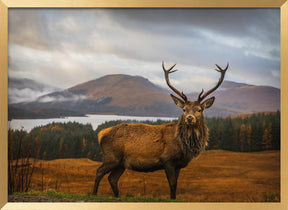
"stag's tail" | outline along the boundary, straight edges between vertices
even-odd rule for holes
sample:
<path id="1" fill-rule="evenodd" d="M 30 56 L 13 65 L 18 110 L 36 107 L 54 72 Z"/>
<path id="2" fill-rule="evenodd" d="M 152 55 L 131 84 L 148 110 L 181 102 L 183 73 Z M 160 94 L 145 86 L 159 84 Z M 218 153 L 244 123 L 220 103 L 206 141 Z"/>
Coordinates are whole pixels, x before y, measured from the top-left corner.
<path id="1" fill-rule="evenodd" d="M 109 132 L 114 128 L 112 127 L 104 129 L 102 129 L 98 134 L 98 142 L 100 146 L 101 144 L 101 142 L 104 136 L 108 136 L 106 135 L 110 133 Z"/>
<path id="2" fill-rule="evenodd" d="M 127 123 L 122 123 L 115 126 L 101 130 L 98 134 L 98 142 L 101 147 L 104 142 L 109 142 L 113 141 L 114 138 L 115 140 L 115 136 L 120 135 L 120 137 L 124 133 L 126 132 L 125 129 L 128 125 Z"/>

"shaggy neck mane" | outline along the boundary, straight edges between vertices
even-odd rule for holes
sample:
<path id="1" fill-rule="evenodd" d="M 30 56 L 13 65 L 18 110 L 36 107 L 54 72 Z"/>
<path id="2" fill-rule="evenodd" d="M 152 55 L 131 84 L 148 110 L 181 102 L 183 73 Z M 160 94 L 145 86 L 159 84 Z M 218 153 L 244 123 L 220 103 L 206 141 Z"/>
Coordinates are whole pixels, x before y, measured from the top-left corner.
<path id="1" fill-rule="evenodd" d="M 181 116 L 178 122 L 177 127 L 177 139 L 181 147 L 184 156 L 192 158 L 197 156 L 204 150 L 207 143 L 209 132 L 209 131 L 203 120 L 202 122 L 199 122 L 192 126 L 188 126 L 185 122 L 185 120 L 183 116 Z"/>

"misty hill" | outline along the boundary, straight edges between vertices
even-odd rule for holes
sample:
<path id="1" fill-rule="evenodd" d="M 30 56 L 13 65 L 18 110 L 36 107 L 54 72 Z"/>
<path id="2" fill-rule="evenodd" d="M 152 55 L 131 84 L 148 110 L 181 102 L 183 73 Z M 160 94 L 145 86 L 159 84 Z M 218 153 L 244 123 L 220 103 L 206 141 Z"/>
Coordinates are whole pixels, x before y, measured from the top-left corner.
<path id="1" fill-rule="evenodd" d="M 138 76 L 133 76 L 117 74 L 115 75 L 109 75 L 77 85 L 63 91 L 59 91 L 44 95 L 31 102 L 13 104 L 9 105 L 9 118 L 43 118 L 91 114 L 109 114 L 128 115 L 151 116 L 180 116 L 181 110 L 174 103 L 170 97 L 169 91 L 157 86 L 145 78 Z M 259 112 L 280 110 L 280 90 L 276 88 L 265 86 L 256 86 L 232 82 L 228 81 L 224 81 L 220 89 L 211 95 L 216 96 L 216 101 L 212 108 L 205 111 L 205 116 L 226 116 Z M 197 97 L 198 93 L 192 93 L 187 96 L 194 101 Z"/>
<path id="2" fill-rule="evenodd" d="M 59 88 L 49 85 L 41 83 L 38 82 L 30 79 L 25 78 L 23 79 L 17 78 L 13 78 L 9 77 L 8 82 L 9 100 L 9 104 L 27 101 L 32 101 L 34 100 L 38 97 L 45 94 L 59 90 L 61 90 Z"/>

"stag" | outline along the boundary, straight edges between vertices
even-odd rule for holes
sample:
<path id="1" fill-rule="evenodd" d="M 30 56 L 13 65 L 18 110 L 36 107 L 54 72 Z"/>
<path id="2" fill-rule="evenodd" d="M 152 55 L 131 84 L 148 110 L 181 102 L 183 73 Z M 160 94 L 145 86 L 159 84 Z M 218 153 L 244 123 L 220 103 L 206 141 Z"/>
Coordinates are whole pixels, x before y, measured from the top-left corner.
<path id="1" fill-rule="evenodd" d="M 183 113 L 177 122 L 173 122 L 160 125 L 136 124 L 129 124 L 123 123 L 100 131 L 98 135 L 98 140 L 102 150 L 103 156 L 103 164 L 97 169 L 93 192 L 96 196 L 99 184 L 105 174 L 110 173 L 108 179 L 115 197 L 119 197 L 119 192 L 117 184 L 120 177 L 126 169 L 129 169 L 141 172 L 149 172 L 164 169 L 170 188 L 170 195 L 171 199 L 176 199 L 177 180 L 181 169 L 187 166 L 190 161 L 204 151 L 208 141 L 209 132 L 204 120 L 203 111 L 214 104 L 215 96 L 203 101 L 206 97 L 217 89 L 222 84 L 229 62 L 224 70 L 216 64 L 217 68 L 216 71 L 221 73 L 220 79 L 215 87 L 206 92 L 202 89 L 196 101 L 189 101 L 184 93 L 179 91 L 171 85 L 168 75 L 178 70 L 173 70 L 176 64 L 166 70 L 164 66 L 164 62 L 162 62 L 162 67 L 164 71 L 166 83 L 180 98 L 170 94 L 176 105 L 182 109 Z"/>

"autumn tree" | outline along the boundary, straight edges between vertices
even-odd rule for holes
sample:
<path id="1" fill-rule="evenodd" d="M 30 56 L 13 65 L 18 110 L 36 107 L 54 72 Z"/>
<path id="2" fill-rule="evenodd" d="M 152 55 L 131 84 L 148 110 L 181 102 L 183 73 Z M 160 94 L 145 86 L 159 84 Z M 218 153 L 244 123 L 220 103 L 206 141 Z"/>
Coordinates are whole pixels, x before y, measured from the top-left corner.
<path id="1" fill-rule="evenodd" d="M 262 147 L 265 151 L 266 150 L 272 149 L 272 125 L 270 122 L 269 124 L 264 130 L 264 132 L 262 138 Z"/>

